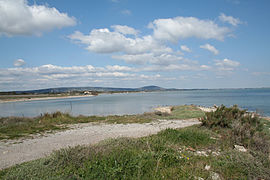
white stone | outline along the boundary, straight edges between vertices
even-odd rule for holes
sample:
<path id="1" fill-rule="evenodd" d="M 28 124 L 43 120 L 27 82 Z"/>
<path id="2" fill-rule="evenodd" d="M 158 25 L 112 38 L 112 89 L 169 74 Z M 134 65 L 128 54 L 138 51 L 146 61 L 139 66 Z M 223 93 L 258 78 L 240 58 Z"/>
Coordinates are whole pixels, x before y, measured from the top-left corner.
<path id="1" fill-rule="evenodd" d="M 206 171 L 210 170 L 211 166 L 207 165 L 205 166 L 205 170 L 208 170 Z"/>
<path id="2" fill-rule="evenodd" d="M 204 156 L 208 157 L 208 154 L 204 151 L 196 151 L 196 154 L 200 156 Z"/>
<path id="3" fill-rule="evenodd" d="M 211 171 L 211 176 L 212 180 L 221 180 L 221 179 L 218 173 L 212 172 Z"/>
<path id="4" fill-rule="evenodd" d="M 242 152 L 247 152 L 247 148 L 246 150 L 243 146 L 238 145 L 234 145 L 234 147 L 237 151 Z"/>

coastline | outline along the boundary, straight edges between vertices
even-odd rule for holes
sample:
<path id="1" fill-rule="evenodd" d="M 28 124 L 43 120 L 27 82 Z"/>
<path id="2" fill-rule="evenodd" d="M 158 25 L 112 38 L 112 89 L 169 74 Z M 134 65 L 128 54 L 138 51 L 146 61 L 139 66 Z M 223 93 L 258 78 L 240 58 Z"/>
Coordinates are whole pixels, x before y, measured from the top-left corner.
<path id="1" fill-rule="evenodd" d="M 14 99 L 0 100 L 0 103 L 17 102 L 33 101 L 43 100 L 58 99 L 74 98 L 87 97 L 91 97 L 95 95 L 75 95 L 73 96 L 62 96 L 56 97 L 58 96 L 52 97 L 36 97 L 28 98 Z"/>

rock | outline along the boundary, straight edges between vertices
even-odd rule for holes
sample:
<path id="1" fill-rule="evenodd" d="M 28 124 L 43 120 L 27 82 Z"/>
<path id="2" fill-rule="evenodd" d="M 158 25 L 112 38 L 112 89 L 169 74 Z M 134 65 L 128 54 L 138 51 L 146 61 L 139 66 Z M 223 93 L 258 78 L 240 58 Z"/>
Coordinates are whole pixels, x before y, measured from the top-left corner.
<path id="1" fill-rule="evenodd" d="M 208 170 L 206 171 L 210 170 L 211 166 L 207 165 L 205 166 L 205 170 Z"/>
<path id="2" fill-rule="evenodd" d="M 215 156 L 219 156 L 220 154 L 220 152 L 214 152 L 216 151 L 212 152 L 212 155 Z"/>
<path id="3" fill-rule="evenodd" d="M 196 151 L 196 154 L 200 156 L 204 156 L 208 157 L 208 154 L 204 151 Z"/>
<path id="4" fill-rule="evenodd" d="M 171 114 L 172 110 L 172 107 L 168 106 L 169 107 L 158 107 L 154 109 L 156 113 L 160 113 L 163 114 L 163 113 L 167 114 Z"/>
<path id="5" fill-rule="evenodd" d="M 246 150 L 245 147 L 238 145 L 234 145 L 234 147 L 237 151 L 242 152 L 247 152 L 247 148 Z"/>
<path id="6" fill-rule="evenodd" d="M 210 176 L 211 174 L 211 179 L 214 180 L 221 180 L 220 175 L 218 173 L 212 172 L 211 172 Z"/>

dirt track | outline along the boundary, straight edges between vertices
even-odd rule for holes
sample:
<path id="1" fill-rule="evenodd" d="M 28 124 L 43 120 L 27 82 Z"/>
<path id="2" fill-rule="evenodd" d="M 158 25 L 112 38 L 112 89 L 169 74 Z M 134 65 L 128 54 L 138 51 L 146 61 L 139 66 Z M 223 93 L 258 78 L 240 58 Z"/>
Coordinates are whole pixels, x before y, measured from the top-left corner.
<path id="1" fill-rule="evenodd" d="M 71 129 L 66 131 L 58 132 L 54 134 L 48 134 L 45 136 L 39 137 L 32 139 L 28 139 L 24 140 L 20 143 L 14 144 L 14 140 L 7 143 L 0 142 L 0 170 L 14 165 L 44 157 L 52 152 L 52 151 L 62 149 L 60 148 L 72 147 L 78 145 L 84 145 L 97 143 L 102 140 L 110 138 L 125 137 L 140 137 L 145 136 L 159 132 L 161 130 L 168 128 L 181 128 L 201 123 L 196 119 L 190 119 L 188 120 L 161 120 L 157 122 L 148 123 L 142 124 L 100 124 L 96 125 L 91 123 L 73 125 Z"/>

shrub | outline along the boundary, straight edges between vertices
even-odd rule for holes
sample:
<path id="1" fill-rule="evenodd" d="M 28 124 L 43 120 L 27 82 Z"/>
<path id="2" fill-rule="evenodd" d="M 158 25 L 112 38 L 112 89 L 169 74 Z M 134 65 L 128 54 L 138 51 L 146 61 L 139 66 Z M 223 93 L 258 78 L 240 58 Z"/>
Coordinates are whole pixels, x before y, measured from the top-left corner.
<path id="1" fill-rule="evenodd" d="M 263 128 L 263 124 L 261 123 L 261 119 L 258 115 L 239 109 L 236 104 L 232 107 L 228 108 L 222 105 L 214 112 L 210 112 L 206 113 L 204 117 L 200 119 L 202 123 L 202 126 L 205 126 L 209 128 L 225 128 L 230 135 L 230 141 L 233 143 L 244 145 L 244 146 L 253 150 L 258 151 L 265 153 L 269 153 L 269 146 L 268 137 L 262 132 Z"/>
<path id="2" fill-rule="evenodd" d="M 204 117 L 200 119 L 202 121 L 202 125 L 211 128 L 216 127 L 227 128 L 231 128 L 232 126 L 233 120 L 240 119 L 245 116 L 246 112 L 245 110 L 241 110 L 235 105 L 232 107 L 228 108 L 223 105 L 219 106 L 216 111 L 212 112 L 207 112 Z"/>

